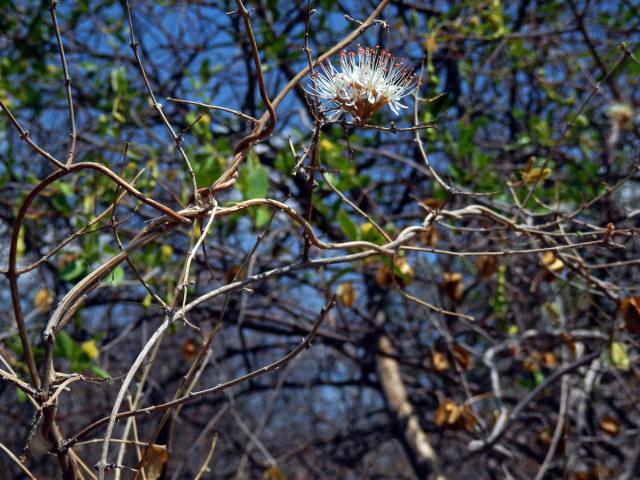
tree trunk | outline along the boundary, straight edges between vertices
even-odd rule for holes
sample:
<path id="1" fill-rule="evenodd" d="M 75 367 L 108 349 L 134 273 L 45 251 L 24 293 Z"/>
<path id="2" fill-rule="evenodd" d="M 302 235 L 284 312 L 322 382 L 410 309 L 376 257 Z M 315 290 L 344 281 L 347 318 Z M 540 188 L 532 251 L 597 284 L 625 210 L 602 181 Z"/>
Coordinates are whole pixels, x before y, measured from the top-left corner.
<path id="1" fill-rule="evenodd" d="M 436 453 L 431 444 L 427 435 L 421 427 L 413 407 L 408 398 L 398 363 L 395 359 L 381 354 L 376 356 L 376 366 L 379 379 L 387 407 L 395 427 L 401 435 L 402 443 L 407 455 L 418 478 L 423 479 L 434 478 L 438 480 L 445 480 L 445 476 L 441 473 Z M 381 335 L 378 340 L 378 349 L 385 354 L 393 354 L 394 350 L 390 341 L 385 335 Z"/>

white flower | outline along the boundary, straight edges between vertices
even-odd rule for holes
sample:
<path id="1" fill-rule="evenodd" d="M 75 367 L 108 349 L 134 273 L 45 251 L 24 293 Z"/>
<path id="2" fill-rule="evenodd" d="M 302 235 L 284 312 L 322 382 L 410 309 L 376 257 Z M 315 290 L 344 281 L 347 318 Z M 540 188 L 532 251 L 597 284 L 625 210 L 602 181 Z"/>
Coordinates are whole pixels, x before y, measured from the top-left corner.
<path id="1" fill-rule="evenodd" d="M 388 104 L 393 112 L 397 115 L 400 109 L 407 107 L 399 102 L 402 97 L 406 96 L 415 85 L 415 76 L 399 61 L 388 52 L 378 49 L 358 47 L 357 53 L 344 51 L 341 53 L 340 64 L 341 71 L 337 70 L 330 61 L 321 65 L 321 72 L 314 72 L 309 92 L 335 104 L 335 113 L 332 118 L 337 118 L 343 113 L 349 113 L 359 123 L 366 123 L 369 117 Z"/>

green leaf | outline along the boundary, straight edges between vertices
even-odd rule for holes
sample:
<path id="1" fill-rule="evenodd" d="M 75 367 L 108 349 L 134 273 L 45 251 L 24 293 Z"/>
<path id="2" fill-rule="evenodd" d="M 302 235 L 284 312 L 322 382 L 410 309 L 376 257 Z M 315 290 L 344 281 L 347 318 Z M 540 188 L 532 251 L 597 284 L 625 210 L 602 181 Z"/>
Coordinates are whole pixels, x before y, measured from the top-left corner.
<path id="1" fill-rule="evenodd" d="M 69 334 L 68 334 L 63 330 L 56 335 L 56 339 L 55 354 L 60 357 L 68 359 L 72 359 L 75 352 L 78 348 L 74 341 Z"/>
<path id="2" fill-rule="evenodd" d="M 107 379 L 111 377 L 109 373 L 107 371 L 96 365 L 90 365 L 90 370 L 96 375 L 101 378 L 105 378 Z"/>
<path id="3" fill-rule="evenodd" d="M 120 95 L 126 94 L 128 89 L 127 86 L 126 74 L 125 67 L 121 66 L 111 70 L 110 75 L 111 86 L 114 92 Z"/>
<path id="4" fill-rule="evenodd" d="M 59 190 L 65 195 L 65 196 L 70 197 L 74 195 L 73 187 L 70 183 L 64 182 L 59 182 L 58 185 Z"/>
<path id="5" fill-rule="evenodd" d="M 337 214 L 337 220 L 340 227 L 343 232 L 348 239 L 353 241 L 358 239 L 359 234 L 358 228 L 349 215 L 343 210 L 339 210 Z"/>
<path id="6" fill-rule="evenodd" d="M 206 58 L 207 59 L 204 59 L 200 65 L 199 70 L 200 81 L 204 84 L 208 82 L 211 77 L 210 59 Z"/>
<path id="7" fill-rule="evenodd" d="M 122 266 L 118 266 L 106 277 L 106 283 L 111 286 L 116 286 L 120 284 L 124 278 L 124 270 Z"/>
<path id="8" fill-rule="evenodd" d="M 85 275 L 86 271 L 86 266 L 83 259 L 76 259 L 69 263 L 65 267 L 60 274 L 60 278 L 65 281 L 74 281 L 80 278 Z"/>
<path id="9" fill-rule="evenodd" d="M 276 154 L 274 163 L 275 167 L 281 172 L 286 174 L 290 174 L 296 163 L 296 159 L 287 151 L 281 151 Z"/>
<path id="10" fill-rule="evenodd" d="M 344 172 L 348 170 L 351 166 L 348 158 L 344 153 L 344 149 L 340 145 L 335 143 L 328 138 L 324 137 L 319 141 L 319 149 L 321 162 Z"/>
<path id="11" fill-rule="evenodd" d="M 207 187 L 213 184 L 215 180 L 219 177 L 222 172 L 224 161 L 213 146 L 208 145 L 192 154 L 189 151 L 189 155 L 193 158 L 193 167 L 196 178 L 197 184 L 202 187 Z"/>
<path id="12" fill-rule="evenodd" d="M 26 248 L 25 237 L 25 229 L 23 225 L 18 233 L 17 247 L 16 249 L 17 259 L 21 258 L 24 254 Z"/>
<path id="13" fill-rule="evenodd" d="M 544 380 L 545 377 L 541 370 L 537 370 L 533 372 L 533 375 L 535 383 L 536 386 L 540 385 Z"/>
<path id="14" fill-rule="evenodd" d="M 151 305 L 152 301 L 152 297 L 151 295 L 147 293 L 147 294 L 144 298 L 142 304 L 144 308 L 149 308 Z"/>
<path id="15" fill-rule="evenodd" d="M 18 403 L 24 403 L 28 400 L 27 397 L 26 393 L 22 390 L 18 388 L 16 388 L 16 391 L 18 399 Z"/>
<path id="16" fill-rule="evenodd" d="M 360 238 L 364 241 L 366 241 L 380 245 L 385 244 L 385 239 L 381 233 L 369 222 L 364 222 L 360 227 Z"/>
<path id="17" fill-rule="evenodd" d="M 254 156 L 250 156 L 244 169 L 240 171 L 239 188 L 245 199 L 262 198 L 266 196 L 269 188 L 269 174 L 267 169 L 259 163 L 259 160 Z"/>
<path id="18" fill-rule="evenodd" d="M 271 212 L 269 208 L 265 207 L 259 207 L 256 209 L 255 220 L 255 224 L 257 228 L 263 228 L 268 222 L 271 217 Z"/>
<path id="19" fill-rule="evenodd" d="M 68 216 L 73 212 L 72 208 L 67 199 L 67 197 L 59 193 L 58 193 L 51 196 L 51 201 L 54 208 L 66 216 Z"/>
<path id="20" fill-rule="evenodd" d="M 623 371 L 629 370 L 630 366 L 630 361 L 628 353 L 628 348 L 626 344 L 619 342 L 612 342 L 610 346 L 610 360 L 612 365 L 616 368 Z"/>

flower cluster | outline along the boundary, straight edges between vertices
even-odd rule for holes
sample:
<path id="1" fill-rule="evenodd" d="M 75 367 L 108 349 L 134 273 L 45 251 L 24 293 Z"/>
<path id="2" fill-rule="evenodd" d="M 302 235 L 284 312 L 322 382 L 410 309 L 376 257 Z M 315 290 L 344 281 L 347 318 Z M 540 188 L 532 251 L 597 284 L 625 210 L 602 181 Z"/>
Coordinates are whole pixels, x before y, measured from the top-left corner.
<path id="1" fill-rule="evenodd" d="M 386 50 L 358 47 L 357 53 L 344 51 L 341 53 L 340 64 L 341 71 L 337 70 L 330 61 L 321 65 L 322 72 L 316 72 L 313 76 L 309 92 L 323 99 L 331 101 L 335 104 L 335 113 L 331 119 L 335 119 L 344 113 L 348 113 L 359 123 L 363 124 L 375 113 L 383 107 L 388 104 L 393 112 L 397 115 L 400 109 L 407 107 L 399 102 L 402 97 L 406 96 L 415 85 L 415 76 L 397 59 Z"/>

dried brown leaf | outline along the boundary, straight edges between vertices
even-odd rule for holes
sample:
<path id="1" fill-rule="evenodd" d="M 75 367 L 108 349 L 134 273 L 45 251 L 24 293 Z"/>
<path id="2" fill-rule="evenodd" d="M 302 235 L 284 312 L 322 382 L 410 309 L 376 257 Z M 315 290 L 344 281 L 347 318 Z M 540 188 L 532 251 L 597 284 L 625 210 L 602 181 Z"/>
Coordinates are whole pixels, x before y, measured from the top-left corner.
<path id="1" fill-rule="evenodd" d="M 431 358 L 434 369 L 438 372 L 442 372 L 448 370 L 451 366 L 446 354 L 437 351 L 432 353 L 432 358 Z"/>
<path id="2" fill-rule="evenodd" d="M 473 360 L 470 352 L 463 347 L 455 343 L 452 348 L 452 353 L 455 360 L 465 371 L 471 368 L 473 364 Z"/>
<path id="3" fill-rule="evenodd" d="M 480 277 L 485 279 L 491 277 L 496 271 L 498 267 L 498 258 L 494 255 L 482 255 L 477 258 L 477 264 L 478 274 Z"/>
<path id="4" fill-rule="evenodd" d="M 34 298 L 34 306 L 38 311 L 43 312 L 47 311 L 53 303 L 54 297 L 52 292 L 46 288 L 40 288 L 37 292 Z"/>
<path id="5" fill-rule="evenodd" d="M 337 296 L 339 301 L 345 306 L 350 308 L 355 304 L 356 298 L 356 291 L 351 281 L 342 283 L 338 286 L 337 291 Z"/>
<path id="6" fill-rule="evenodd" d="M 187 361 L 191 361 L 196 354 L 198 350 L 198 346 L 196 342 L 192 339 L 188 339 L 182 344 L 181 349 L 181 353 L 183 358 Z"/>
<path id="7" fill-rule="evenodd" d="M 600 420 L 599 426 L 601 430 L 609 435 L 614 436 L 618 434 L 620 430 L 620 424 L 619 420 L 613 417 L 609 416 L 603 416 Z"/>
<path id="8" fill-rule="evenodd" d="M 453 300 L 457 302 L 461 300 L 464 294 L 464 287 L 462 274 L 456 272 L 450 273 L 444 273 L 443 282 L 443 287 L 446 294 L 448 296 Z"/>
<path id="9" fill-rule="evenodd" d="M 166 446 L 163 445 L 154 444 L 148 447 L 147 457 L 143 463 L 144 478 L 147 480 L 158 480 L 161 476 L 167 462 L 168 462 L 169 456 Z M 141 480 L 143 477 L 139 472 L 134 479 Z"/>
<path id="10" fill-rule="evenodd" d="M 630 296 L 632 297 L 627 297 L 621 300 L 620 305 L 620 310 L 625 323 L 626 329 L 633 334 L 640 334 L 640 296 Z"/>

